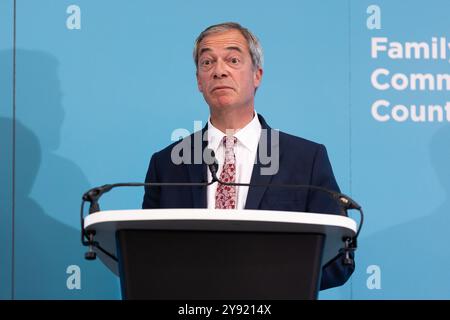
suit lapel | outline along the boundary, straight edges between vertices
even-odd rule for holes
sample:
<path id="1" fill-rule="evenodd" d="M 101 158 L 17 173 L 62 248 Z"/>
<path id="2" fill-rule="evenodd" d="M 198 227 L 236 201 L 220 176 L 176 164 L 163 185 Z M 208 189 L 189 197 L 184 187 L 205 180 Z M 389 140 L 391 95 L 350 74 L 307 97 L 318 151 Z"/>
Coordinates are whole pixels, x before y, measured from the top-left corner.
<path id="1" fill-rule="evenodd" d="M 191 141 L 191 164 L 187 165 L 190 181 L 194 183 L 203 182 L 207 182 L 207 166 L 203 160 L 203 151 L 207 146 L 207 141 L 203 141 L 203 135 L 207 128 L 207 124 L 201 131 L 197 131 L 192 135 L 193 141 Z M 203 186 L 195 186 L 191 188 L 192 194 L 193 204 L 193 208 L 207 208 L 207 194 L 206 192 L 207 188 Z M 198 151 L 201 146 L 201 152 Z"/>
<path id="2" fill-rule="evenodd" d="M 268 164 L 262 162 L 261 156 L 269 156 L 263 153 L 270 152 L 279 151 L 279 146 L 278 141 L 274 141 L 272 146 L 272 133 L 273 129 L 270 128 L 262 116 L 258 114 L 262 129 L 261 136 L 258 146 L 257 154 L 256 156 L 257 160 L 253 168 L 250 184 L 268 184 L 271 182 L 273 175 L 263 174 L 262 169 Z M 247 200 L 246 199 L 245 209 L 258 209 L 261 201 L 266 191 L 267 187 L 261 186 L 251 186 L 248 191 Z M 267 141 L 266 148 L 263 144 Z M 282 156 L 279 154 L 280 158 Z"/>

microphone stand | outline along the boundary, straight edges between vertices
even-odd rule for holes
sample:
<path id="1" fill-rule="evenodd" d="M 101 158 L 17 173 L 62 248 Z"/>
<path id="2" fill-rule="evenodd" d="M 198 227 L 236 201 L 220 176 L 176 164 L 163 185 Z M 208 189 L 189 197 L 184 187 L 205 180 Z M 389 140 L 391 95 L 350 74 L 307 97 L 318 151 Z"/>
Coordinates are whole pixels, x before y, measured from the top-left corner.
<path id="1" fill-rule="evenodd" d="M 119 187 L 140 187 L 167 186 L 186 187 L 201 186 L 205 187 L 215 182 L 216 181 L 209 182 L 187 183 L 126 183 L 106 184 L 102 186 L 93 188 L 83 194 L 80 214 L 81 232 L 81 241 L 83 246 L 87 246 L 88 250 L 85 254 L 85 260 L 96 260 L 96 254 L 93 249 L 95 247 L 115 261 L 118 261 L 117 257 L 102 248 L 98 242 L 94 241 L 95 231 L 93 230 L 86 231 L 84 225 L 84 208 L 85 202 L 90 202 L 89 213 L 90 214 L 100 211 L 100 207 L 98 202 L 100 197 L 114 188 Z"/>
<path id="2" fill-rule="evenodd" d="M 348 196 L 339 192 L 333 191 L 322 187 L 310 185 L 304 185 L 272 184 L 265 184 L 224 182 L 217 177 L 218 165 L 217 160 L 213 163 L 208 165 L 210 171 L 212 176 L 212 183 L 217 182 L 222 185 L 233 186 L 258 187 L 268 187 L 291 188 L 304 188 L 306 189 L 322 191 L 330 195 L 333 199 L 337 201 L 341 211 L 341 215 L 348 217 L 347 210 L 354 209 L 359 211 L 360 215 L 360 222 L 356 233 L 354 237 L 347 237 L 343 239 L 344 243 L 344 248 L 340 249 L 340 253 L 344 253 L 344 264 L 349 265 L 354 265 L 354 259 L 350 252 L 356 251 L 357 245 L 357 241 L 364 219 L 363 211 L 360 205 L 354 200 Z M 212 157 L 214 157 L 214 151 L 209 151 L 212 153 Z"/>

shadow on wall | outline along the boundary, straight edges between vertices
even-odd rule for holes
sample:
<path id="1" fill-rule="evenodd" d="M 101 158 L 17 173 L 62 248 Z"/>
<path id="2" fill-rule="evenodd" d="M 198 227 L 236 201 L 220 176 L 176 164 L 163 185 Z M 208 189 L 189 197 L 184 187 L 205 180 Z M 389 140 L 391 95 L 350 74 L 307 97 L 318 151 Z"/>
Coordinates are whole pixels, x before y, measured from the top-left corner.
<path id="1" fill-rule="evenodd" d="M 361 243 L 361 253 L 365 256 L 364 260 L 369 262 L 378 263 L 381 270 L 382 280 L 381 290 L 372 290 L 366 297 L 371 298 L 394 299 L 450 299 L 450 251 L 448 247 L 450 239 L 450 125 L 444 125 L 435 132 L 429 145 L 430 157 L 433 168 L 445 194 L 445 200 L 440 204 L 428 203 L 431 213 L 422 217 L 391 228 L 364 239 Z M 426 196 L 434 191 L 424 189 L 422 199 L 411 201 L 428 201 Z M 411 180 L 404 183 L 422 183 L 413 177 L 415 172 L 411 172 Z"/>
<path id="2" fill-rule="evenodd" d="M 11 147 L 12 131 L 11 122 L 4 118 L 0 117 L 0 300 L 11 298 L 11 268 L 12 246 L 11 242 L 12 236 L 12 165 L 11 153 L 9 149 Z M 0 97 L 1 101 L 0 106 L 3 109 L 5 105 L 3 104 L 5 96 L 3 92 L 4 88 L 0 86 Z"/>
<path id="3" fill-rule="evenodd" d="M 80 243 L 79 220 L 79 211 L 81 194 L 90 187 L 87 179 L 79 167 L 72 161 L 56 154 L 60 141 L 60 132 L 64 115 L 60 85 L 57 73 L 58 62 L 55 57 L 46 53 L 19 49 L 16 53 L 16 131 L 15 192 L 15 219 L 14 240 L 15 249 L 14 274 L 14 290 L 16 299 L 115 299 L 120 297 L 119 281 L 98 261 L 91 262 L 84 260 L 85 249 Z M 11 81 L 11 65 L 0 65 L 2 72 L 1 81 Z M 0 118 L 2 131 L 12 130 L 12 119 L 4 117 Z M 74 270 L 67 271 L 70 266 L 80 267 L 80 283 Z M 11 51 L 0 51 L 0 64 L 8 59 L 2 59 L 2 55 L 11 56 Z M 12 153 L 12 141 L 2 149 Z M 2 194 L 11 194 L 11 190 L 0 190 Z M 11 212 L 11 208 L 4 208 L 3 212 Z M 0 188 L 6 188 L 6 184 L 1 183 Z M 71 216 L 68 220 L 64 215 Z"/>

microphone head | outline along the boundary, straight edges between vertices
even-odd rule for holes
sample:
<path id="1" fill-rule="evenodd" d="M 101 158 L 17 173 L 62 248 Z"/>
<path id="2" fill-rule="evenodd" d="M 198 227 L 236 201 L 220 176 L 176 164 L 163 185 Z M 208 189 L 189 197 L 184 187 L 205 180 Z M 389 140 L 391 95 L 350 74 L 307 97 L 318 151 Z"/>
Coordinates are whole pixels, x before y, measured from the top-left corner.
<path id="1" fill-rule="evenodd" d="M 207 147 L 204 151 L 204 160 L 206 164 L 207 164 L 212 176 L 213 180 L 213 181 L 217 181 L 218 162 L 216 158 L 215 159 L 215 154 L 213 150 L 208 148 Z"/>
<path id="2" fill-rule="evenodd" d="M 212 163 L 214 164 L 208 165 L 210 166 L 210 170 L 214 172 L 214 175 L 216 175 L 218 170 L 218 164 L 216 163 Z"/>
<path id="3" fill-rule="evenodd" d="M 339 200 L 342 205 L 347 209 L 353 209 L 360 210 L 361 208 L 361 206 L 355 201 L 349 197 L 341 194 L 339 197 Z"/>

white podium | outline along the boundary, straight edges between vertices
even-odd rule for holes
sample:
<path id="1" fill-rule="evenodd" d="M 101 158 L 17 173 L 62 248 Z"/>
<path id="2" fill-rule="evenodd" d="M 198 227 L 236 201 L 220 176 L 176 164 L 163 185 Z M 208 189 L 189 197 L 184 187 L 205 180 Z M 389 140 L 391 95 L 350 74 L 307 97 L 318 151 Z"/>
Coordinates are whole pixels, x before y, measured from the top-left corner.
<path id="1" fill-rule="evenodd" d="M 95 239 L 104 249 L 118 258 L 118 262 L 95 249 L 102 262 L 121 279 L 122 296 L 126 299 L 316 299 L 319 291 L 321 267 L 335 257 L 344 246 L 344 238 L 354 237 L 356 232 L 356 222 L 350 218 L 336 215 L 295 212 L 251 210 L 169 209 L 151 209 L 147 210 L 131 210 L 101 211 L 85 217 L 85 231 L 95 231 Z"/>

